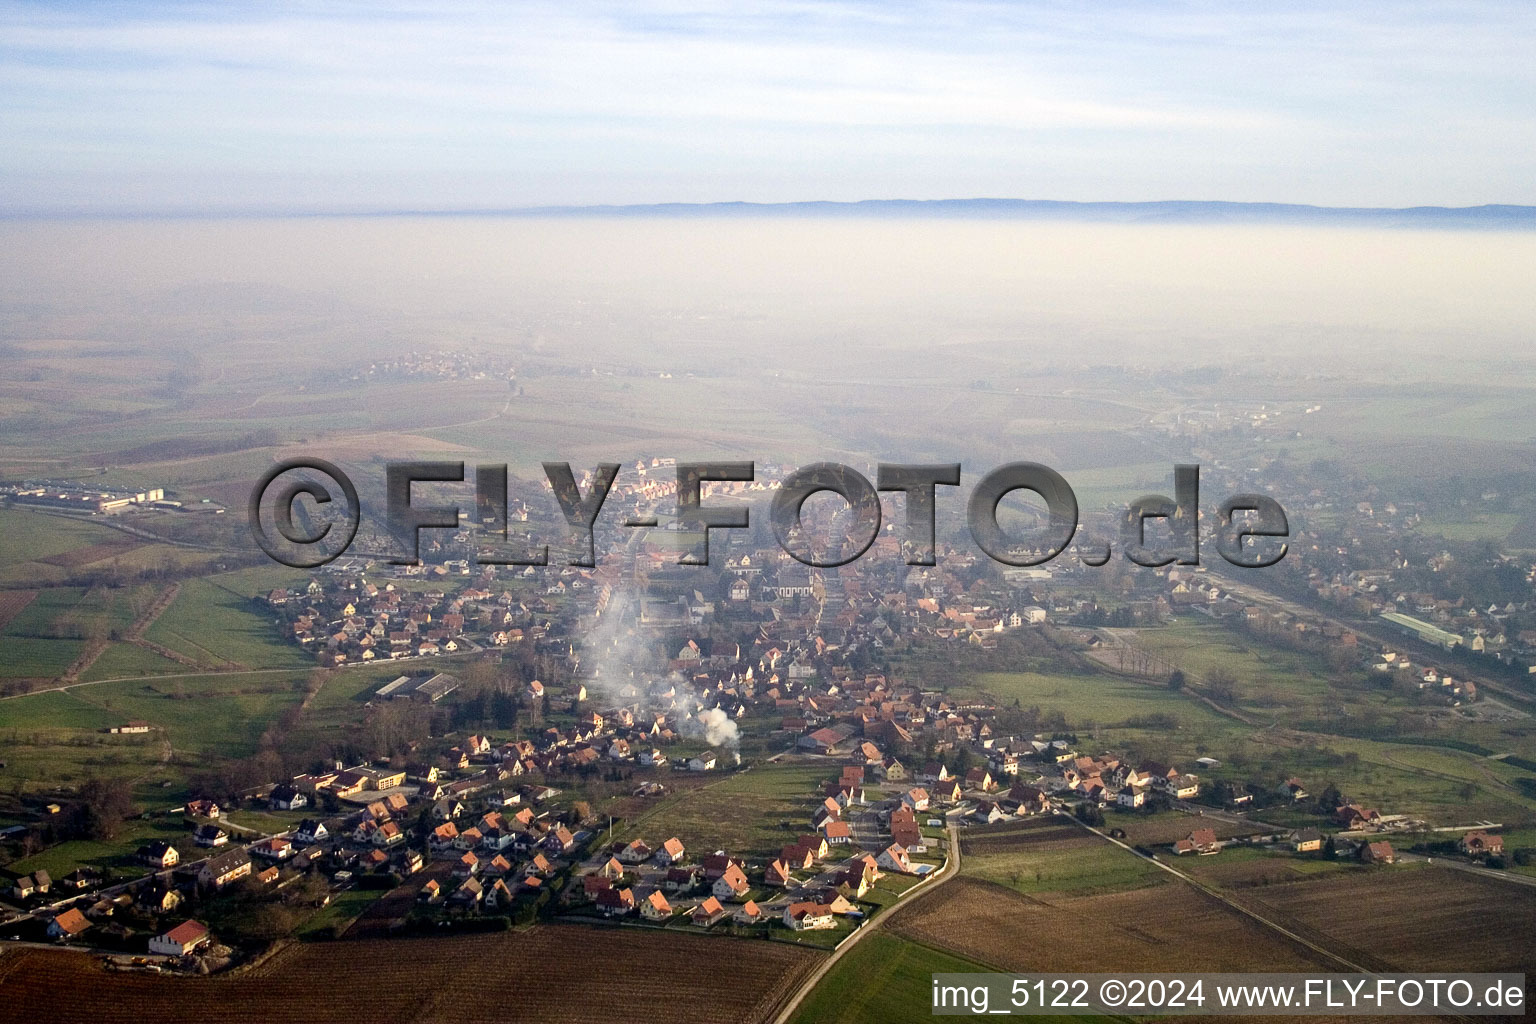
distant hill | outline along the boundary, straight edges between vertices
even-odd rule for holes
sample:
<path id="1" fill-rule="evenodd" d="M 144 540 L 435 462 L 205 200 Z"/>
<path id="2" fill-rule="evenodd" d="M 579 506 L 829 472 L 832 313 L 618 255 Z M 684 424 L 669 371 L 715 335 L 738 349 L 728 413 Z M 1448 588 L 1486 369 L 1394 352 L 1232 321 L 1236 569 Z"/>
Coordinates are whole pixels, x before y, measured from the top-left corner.
<path id="1" fill-rule="evenodd" d="M 868 200 L 856 202 L 724 203 L 581 206 L 552 207 L 482 212 L 541 216 L 790 217 L 805 216 L 979 218 L 1025 220 L 1065 220 L 1108 223 L 1190 223 L 1332 224 L 1413 228 L 1536 228 L 1536 206 L 1494 205 L 1455 208 L 1432 206 L 1401 208 L 1331 207 L 1294 204 L 1197 201 L 1120 202 L 1077 202 L 1019 199 L 978 198 L 934 200 Z"/>

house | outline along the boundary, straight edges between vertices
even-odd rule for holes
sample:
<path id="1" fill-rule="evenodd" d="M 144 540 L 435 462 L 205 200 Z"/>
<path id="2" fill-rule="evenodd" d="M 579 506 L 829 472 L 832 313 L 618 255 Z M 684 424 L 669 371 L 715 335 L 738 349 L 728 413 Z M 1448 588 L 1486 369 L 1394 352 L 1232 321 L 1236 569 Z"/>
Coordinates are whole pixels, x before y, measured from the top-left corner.
<path id="1" fill-rule="evenodd" d="M 758 924 L 764 920 L 763 912 L 756 902 L 749 900 L 733 913 L 733 918 L 736 923 L 746 925 Z"/>
<path id="2" fill-rule="evenodd" d="M 1351 804 L 1346 804 L 1336 809 L 1334 815 L 1336 822 L 1345 828 L 1351 830 L 1364 828 L 1380 820 L 1380 815 L 1378 811 Z"/>
<path id="3" fill-rule="evenodd" d="M 1178 855 L 1193 853 L 1201 855 L 1210 855 L 1218 853 L 1221 849 L 1221 845 L 1212 829 L 1205 828 L 1193 830 L 1185 839 L 1178 840 L 1173 847 L 1174 852 Z"/>
<path id="4" fill-rule="evenodd" d="M 314 819 L 303 819 L 293 832 L 293 840 L 300 845 L 305 846 L 316 844 L 329 837 L 330 833 L 326 826 L 321 821 Z"/>
<path id="5" fill-rule="evenodd" d="M 1116 795 L 1116 805 L 1123 808 L 1132 809 L 1143 807 L 1146 803 L 1147 791 L 1146 787 L 1138 785 L 1132 785 L 1122 788 Z"/>
<path id="6" fill-rule="evenodd" d="M 1463 853 L 1471 857 L 1480 857 L 1494 855 L 1502 855 L 1503 849 L 1503 840 L 1501 836 L 1491 834 L 1480 830 L 1468 832 L 1458 842 L 1458 849 Z"/>
<path id="7" fill-rule="evenodd" d="M 570 851 L 575 844 L 574 836 L 564 825 L 560 825 L 550 832 L 543 844 L 549 851 L 557 854 Z"/>
<path id="8" fill-rule="evenodd" d="M 848 844 L 852 842 L 852 832 L 848 823 L 840 820 L 827 820 L 822 823 L 822 833 L 827 843 L 835 845 Z"/>
<path id="9" fill-rule="evenodd" d="M 915 787 L 902 794 L 901 803 L 914 812 L 927 810 L 930 805 L 930 796 L 926 789 L 919 787 Z"/>
<path id="10" fill-rule="evenodd" d="M 438 851 L 451 848 L 455 845 L 459 835 L 459 831 L 453 822 L 449 821 L 436 827 L 428 837 L 428 842 L 431 849 Z"/>
<path id="11" fill-rule="evenodd" d="M 798 739 L 798 746 L 802 749 L 810 750 L 816 753 L 827 755 L 839 753 L 845 747 L 848 737 L 844 732 L 831 728 L 822 728 Z"/>
<path id="12" fill-rule="evenodd" d="M 477 878 L 469 877 L 460 884 L 449 898 L 450 902 L 459 905 L 474 907 L 479 906 L 484 897 L 484 886 Z"/>
<path id="13" fill-rule="evenodd" d="M 965 786 L 986 792 L 990 792 L 996 789 L 997 785 L 990 773 L 984 768 L 972 768 L 965 776 Z"/>
<path id="14" fill-rule="evenodd" d="M 771 886 L 786 887 L 792 882 L 791 868 L 782 859 L 775 859 L 765 870 L 765 883 Z"/>
<path id="15" fill-rule="evenodd" d="M 56 916 L 48 926 L 47 933 L 50 938 L 68 940 L 79 936 L 93 926 L 79 909 L 72 908 Z"/>
<path id="16" fill-rule="evenodd" d="M 690 771 L 712 771 L 717 767 L 718 759 L 714 752 L 705 752 L 685 762 L 687 767 Z"/>
<path id="17" fill-rule="evenodd" d="M 1191 775 L 1180 775 L 1166 781 L 1163 788 L 1166 793 L 1179 800 L 1192 799 L 1198 795 L 1199 789 L 1199 782 L 1198 777 Z"/>
<path id="18" fill-rule="evenodd" d="M 666 921 L 673 915 L 673 909 L 660 890 L 653 890 L 640 905 L 640 913 L 643 918 L 654 921 Z"/>
<path id="19" fill-rule="evenodd" d="M 885 870 L 905 874 L 912 874 L 912 869 L 906 849 L 894 844 L 885 848 L 876 859 L 877 866 Z"/>
<path id="20" fill-rule="evenodd" d="M 787 905 L 783 912 L 783 924 L 793 930 L 809 930 L 828 929 L 835 926 L 835 920 L 831 907 L 813 902 L 797 902 Z"/>
<path id="21" fill-rule="evenodd" d="M 17 900 L 23 900 L 35 895 L 42 895 L 47 893 L 52 885 L 51 878 L 46 870 L 39 870 L 30 875 L 26 875 L 16 879 L 13 883 L 12 894 Z"/>
<path id="22" fill-rule="evenodd" d="M 664 886 L 668 891 L 679 892 L 691 889 L 697 884 L 700 874 L 700 868 L 693 866 L 669 868 L 664 879 Z"/>
<path id="23" fill-rule="evenodd" d="M 287 839 L 279 837 L 273 837 L 254 844 L 251 848 L 251 853 L 257 856 L 277 861 L 288 859 L 296 853 L 292 843 Z"/>
<path id="24" fill-rule="evenodd" d="M 830 850 L 827 840 L 821 835 L 800 835 L 797 839 L 796 846 L 809 851 L 812 857 L 818 861 L 823 860 L 829 856 Z"/>
<path id="25" fill-rule="evenodd" d="M 1389 842 L 1380 841 L 1363 844 L 1360 853 L 1360 859 L 1366 863 L 1395 864 L 1395 851 Z"/>
<path id="26" fill-rule="evenodd" d="M 1277 788 L 1279 795 L 1293 802 L 1299 802 L 1308 798 L 1308 794 L 1303 784 L 1297 778 L 1289 778 Z"/>
<path id="27" fill-rule="evenodd" d="M 175 867 L 180 861 L 180 853 L 169 843 L 162 840 L 156 840 L 148 843 L 138 849 L 137 854 L 138 858 L 147 865 L 160 869 Z"/>
<path id="28" fill-rule="evenodd" d="M 628 864 L 640 864 L 650 859 L 652 855 L 652 850 L 642 839 L 635 839 L 628 844 L 618 853 L 617 858 L 620 862 Z"/>
<path id="29" fill-rule="evenodd" d="M 191 816 L 218 819 L 221 815 L 221 808 L 215 801 L 204 799 L 189 801 L 185 808 L 185 813 Z"/>
<path id="30" fill-rule="evenodd" d="M 816 892 L 816 898 L 819 903 L 827 907 L 834 916 L 843 916 L 856 911 L 856 906 L 834 888 L 822 888 Z"/>
<path id="31" fill-rule="evenodd" d="M 252 864 L 250 858 L 243 849 L 235 849 L 210 858 L 203 863 L 197 876 L 199 884 L 217 890 L 252 874 Z"/>
<path id="32" fill-rule="evenodd" d="M 1314 828 L 1305 828 L 1297 831 L 1293 837 L 1292 843 L 1294 852 L 1313 852 L 1321 850 L 1323 843 L 1323 838 L 1321 832 Z"/>
<path id="33" fill-rule="evenodd" d="M 708 927 L 725 917 L 728 913 L 716 897 L 710 896 L 695 907 L 690 916 L 691 924 L 702 927 Z"/>
<path id="34" fill-rule="evenodd" d="M 598 909 L 606 916 L 618 916 L 630 913 L 635 909 L 636 903 L 632 889 L 626 888 L 622 889 L 610 888 L 597 893 L 596 902 Z"/>
<path id="35" fill-rule="evenodd" d="M 206 824 L 197 828 L 193 835 L 194 841 L 199 847 L 213 848 L 227 844 L 229 839 L 228 834 L 216 825 Z"/>
<path id="36" fill-rule="evenodd" d="M 661 849 L 655 854 L 657 863 L 665 866 L 680 863 L 684 858 L 685 850 L 684 845 L 678 838 L 674 837 L 665 841 Z"/>
<path id="37" fill-rule="evenodd" d="M 268 796 L 269 801 L 274 808 L 285 810 L 292 810 L 301 809 L 308 806 L 309 802 L 307 795 L 292 785 L 286 784 L 281 784 L 274 787 Z"/>
<path id="38" fill-rule="evenodd" d="M 923 846 L 923 837 L 919 827 L 913 820 L 897 820 L 894 816 L 890 827 L 894 844 L 905 849 Z"/>
<path id="39" fill-rule="evenodd" d="M 136 904 L 146 910 L 156 913 L 163 913 L 174 909 L 182 903 L 182 896 L 179 890 L 156 881 L 148 884 L 141 888 L 135 900 Z"/>
<path id="40" fill-rule="evenodd" d="M 1039 813 L 1045 811 L 1048 806 L 1048 799 L 1044 791 L 1036 787 L 1016 783 L 1009 791 L 1007 800 L 1017 802 L 1017 814 L 1021 815 Z"/>
<path id="41" fill-rule="evenodd" d="M 422 887 L 417 898 L 419 902 L 431 904 L 439 902 L 442 898 L 441 884 L 436 879 L 429 879 Z"/>
<path id="42" fill-rule="evenodd" d="M 972 817 L 984 824 L 994 824 L 1009 817 L 1006 811 L 996 803 L 989 801 L 981 801 Z"/>
<path id="43" fill-rule="evenodd" d="M 918 775 L 918 781 L 925 784 L 948 781 L 952 778 L 946 766 L 940 762 L 928 762 Z"/>
<path id="44" fill-rule="evenodd" d="M 740 899 L 745 896 L 750 889 L 750 884 L 741 867 L 731 864 L 714 883 L 711 890 L 714 896 L 719 899 Z"/>
<path id="45" fill-rule="evenodd" d="M 746 864 L 741 860 L 719 851 L 704 857 L 701 864 L 705 880 L 711 883 L 720 877 L 733 865 L 739 868 L 744 868 Z"/>
<path id="46" fill-rule="evenodd" d="M 481 869 L 481 860 L 472 852 L 466 852 L 454 862 L 453 873 L 455 877 L 464 878 L 469 878 L 478 874 Z"/>

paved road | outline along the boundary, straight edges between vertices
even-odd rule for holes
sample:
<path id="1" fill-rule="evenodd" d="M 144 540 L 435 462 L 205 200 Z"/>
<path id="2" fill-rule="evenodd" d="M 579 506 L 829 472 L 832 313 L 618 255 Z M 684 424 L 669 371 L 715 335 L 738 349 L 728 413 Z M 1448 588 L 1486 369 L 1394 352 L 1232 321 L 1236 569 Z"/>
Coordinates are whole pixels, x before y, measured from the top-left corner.
<path id="1" fill-rule="evenodd" d="M 846 953 L 869 934 L 877 930 L 897 908 L 893 907 L 886 910 L 855 931 L 811 972 L 774 1019 L 774 1024 L 786 1024 L 794 1015 L 803 1001 L 830 970 Z M 957 827 L 952 824 L 948 827 L 949 841 L 949 854 L 945 863 L 922 892 L 926 893 L 948 882 L 959 874 L 961 863 L 961 852 Z"/>

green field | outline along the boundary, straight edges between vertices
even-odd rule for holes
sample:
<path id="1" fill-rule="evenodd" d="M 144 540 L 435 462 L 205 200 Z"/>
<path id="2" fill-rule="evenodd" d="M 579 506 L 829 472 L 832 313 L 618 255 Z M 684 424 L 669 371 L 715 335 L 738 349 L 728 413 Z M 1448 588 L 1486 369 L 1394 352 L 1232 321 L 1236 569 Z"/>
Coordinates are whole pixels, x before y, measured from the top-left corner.
<path id="1" fill-rule="evenodd" d="M 312 915 L 296 933 L 302 938 L 329 938 L 350 924 L 370 906 L 385 894 L 387 890 L 350 889 L 335 894 L 329 904 Z"/>
<path id="2" fill-rule="evenodd" d="M 936 973 L 987 973 L 990 969 L 984 965 L 945 953 L 881 930 L 862 939 L 828 971 L 791 1018 L 793 1024 L 915 1024 L 932 1021 L 932 975 Z M 1095 1018 L 1057 1017 L 1052 1020 L 1090 1020 Z"/>
<path id="3" fill-rule="evenodd" d="M 1197 616 L 1154 628 L 1131 630 L 1133 643 L 1158 655 L 1182 669 L 1189 678 L 1197 683 L 1222 670 L 1232 676 L 1240 708 L 1261 715 L 1275 715 L 1278 710 L 1314 705 L 1329 695 L 1329 683 L 1322 664 L 1313 657 L 1261 644 L 1218 623 L 1202 620 Z"/>
<path id="4" fill-rule="evenodd" d="M 964 858 L 962 873 L 996 883 L 1022 893 L 1054 892 L 1080 895 L 1145 887 L 1163 883 L 1169 876 L 1147 861 L 1101 840 L 1085 841 L 1070 848 L 1044 849 L 1025 843 L 1008 852 L 969 854 Z"/>
<path id="5" fill-rule="evenodd" d="M 85 681 L 97 681 L 136 676 L 150 676 L 189 672 L 188 667 L 167 658 L 152 650 L 125 642 L 110 643 L 81 678 Z"/>
<path id="6" fill-rule="evenodd" d="M 309 667 L 313 662 L 296 645 L 283 641 L 270 618 L 262 615 L 252 601 L 255 589 L 237 574 L 185 581 L 176 600 L 145 633 L 146 638 L 187 656 L 212 669 L 247 668 Z"/>
<path id="7" fill-rule="evenodd" d="M 666 798 L 640 818 L 617 831 L 615 839 L 643 838 L 654 846 L 675 835 L 691 849 L 708 851 L 722 849 L 732 853 L 759 855 L 777 853 L 780 847 L 811 831 L 810 815 L 820 797 L 819 783 L 836 774 L 831 765 L 781 764 L 759 764 L 715 783 Z"/>
<path id="8" fill-rule="evenodd" d="M 53 678 L 59 676 L 79 654 L 84 645 L 82 641 L 8 636 L 0 641 L 3 646 L 3 653 L 0 657 L 0 678 Z"/>
<path id="9" fill-rule="evenodd" d="M 83 865 L 91 865 L 134 876 L 142 875 L 146 870 L 136 859 L 135 850 L 155 838 L 173 843 L 187 859 L 196 859 L 196 848 L 191 839 L 190 831 L 180 818 L 159 817 L 151 820 L 135 819 L 124 823 L 112 840 L 72 840 L 61 843 L 35 855 L 6 865 L 7 871 L 23 874 L 40 869 L 47 870 L 53 878 L 58 879 Z"/>

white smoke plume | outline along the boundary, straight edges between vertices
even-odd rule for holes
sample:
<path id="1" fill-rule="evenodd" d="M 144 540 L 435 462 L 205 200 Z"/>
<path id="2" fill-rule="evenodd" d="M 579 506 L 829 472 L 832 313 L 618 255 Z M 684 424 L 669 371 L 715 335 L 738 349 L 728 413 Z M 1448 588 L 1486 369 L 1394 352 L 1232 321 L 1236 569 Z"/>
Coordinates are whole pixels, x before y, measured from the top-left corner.
<path id="1" fill-rule="evenodd" d="M 721 708 L 711 708 L 697 713 L 693 720 L 701 730 L 706 742 L 712 746 L 722 746 L 734 751 L 739 750 L 740 736 L 738 724 Z"/>

